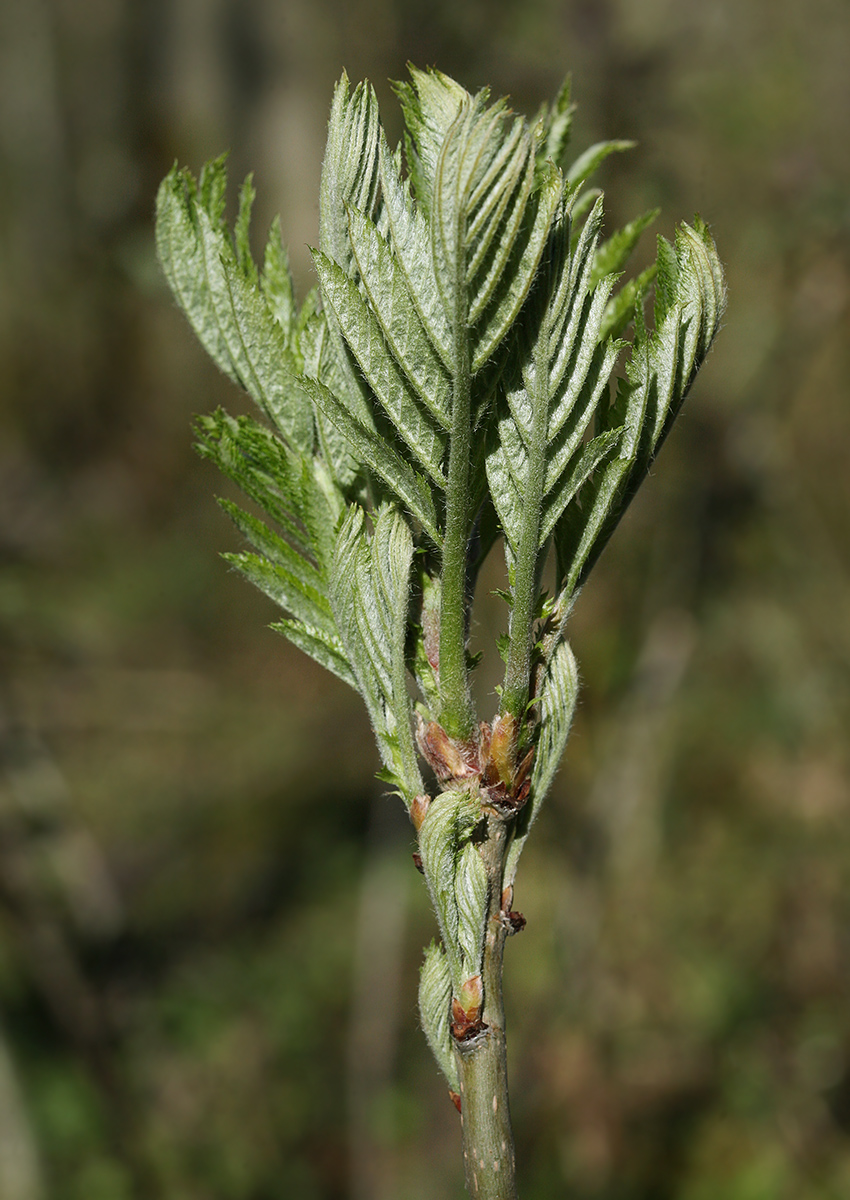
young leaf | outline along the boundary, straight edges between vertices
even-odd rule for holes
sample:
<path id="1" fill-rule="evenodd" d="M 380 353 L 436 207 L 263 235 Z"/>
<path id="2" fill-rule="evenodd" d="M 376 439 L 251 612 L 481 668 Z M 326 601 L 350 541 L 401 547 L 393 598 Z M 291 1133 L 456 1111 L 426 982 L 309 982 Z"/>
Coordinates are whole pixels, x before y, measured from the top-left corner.
<path id="1" fill-rule="evenodd" d="M 403 507 L 415 517 L 438 547 L 442 544 L 442 535 L 437 522 L 437 515 L 431 490 L 427 482 L 383 439 L 372 429 L 361 423 L 335 395 L 316 380 L 304 380 L 304 386 L 319 411 L 343 436 L 361 463 L 367 463 L 399 500 Z"/>
<path id="2" fill-rule="evenodd" d="M 433 942 L 427 948 L 420 974 L 419 997 L 419 1007 L 422 1027 L 431 1050 L 452 1091 L 458 1093 L 460 1086 L 457 1065 L 450 1030 L 451 1016 L 452 982 L 446 954 L 440 945 Z"/>
<path id="3" fill-rule="evenodd" d="M 405 274 L 388 244 L 369 220 L 352 208 L 349 213 L 349 230 L 356 266 L 371 309 L 389 348 L 405 378 L 442 428 L 447 430 L 450 425 L 451 397 L 449 375 L 431 341 L 413 297 Z"/>
<path id="4" fill-rule="evenodd" d="M 298 372 L 287 349 L 284 332 L 256 284 L 256 269 L 248 256 L 246 227 L 250 209 L 250 190 L 243 192 L 238 256 L 222 224 L 222 199 L 227 180 L 223 158 L 210 166 L 202 186 L 196 184 L 189 172 L 172 169 L 160 187 L 157 200 L 157 243 L 161 263 L 175 296 L 205 348 L 220 368 L 249 393 L 294 449 L 307 453 L 313 446 L 313 420 L 310 405 L 298 384 Z"/>
<path id="5" fill-rule="evenodd" d="M 377 320 L 354 284 L 337 265 L 317 252 L 314 259 L 324 298 L 333 310 L 342 333 L 373 392 L 389 417 L 395 431 L 438 487 L 444 489 L 446 484 L 442 463 L 447 441 L 445 433 L 428 414 L 422 411 L 412 385 L 408 382 L 388 348 Z"/>
<path id="6" fill-rule="evenodd" d="M 424 791 L 413 742 L 409 693 L 406 684 L 405 643 L 413 546 L 410 531 L 400 514 L 391 506 L 385 506 L 379 512 L 371 540 L 366 527 L 362 508 L 351 504 L 338 532 L 329 585 L 330 603 L 345 653 L 352 667 L 369 712 L 384 764 L 408 802 Z"/>
<path id="7" fill-rule="evenodd" d="M 681 225 L 673 247 L 660 238 L 656 306 L 657 326 L 649 336 L 643 330 L 641 310 L 637 309 L 638 331 L 631 360 L 626 364 L 628 382 L 621 386 L 617 401 L 606 418 L 606 423 L 622 422 L 624 429 L 617 456 L 585 486 L 580 497 L 581 509 L 568 512 L 560 528 L 555 529 L 559 580 L 563 581 L 565 595 L 570 595 L 581 585 L 648 471 L 665 438 L 710 347 L 725 308 L 725 284 L 714 244 L 705 225 L 698 220 L 693 227 Z"/>
<path id="8" fill-rule="evenodd" d="M 468 841 L 462 848 L 457 866 L 455 885 L 458 915 L 458 945 L 460 961 L 460 977 L 458 984 L 481 973 L 485 931 L 487 916 L 488 885 L 485 867 L 477 848 Z"/>
<path id="9" fill-rule="evenodd" d="M 558 642 L 546 669 L 540 693 L 540 723 L 531 781 L 531 797 L 518 822 L 514 838 L 508 851 L 505 867 L 505 887 L 513 883 L 518 861 L 530 829 L 550 788 L 562 758 L 570 730 L 578 693 L 578 669 L 569 643 L 564 639 Z"/>
<path id="10" fill-rule="evenodd" d="M 419 843 L 424 873 L 439 921 L 453 985 L 458 989 L 468 976 L 464 971 L 464 955 L 459 943 L 460 922 L 457 878 L 465 847 L 468 843 L 473 829 L 481 818 L 480 806 L 466 790 L 450 790 L 440 794 L 431 802 L 419 831 Z M 474 920 L 476 885 L 473 878 L 464 892 L 464 902 L 469 915 L 465 921 L 465 940 L 468 949 Z"/>
<path id="11" fill-rule="evenodd" d="M 270 625 L 271 629 L 282 634 L 297 647 L 347 683 L 355 690 L 359 691 L 357 679 L 346 656 L 340 640 L 321 629 L 312 628 L 294 619 L 285 619 Z"/>

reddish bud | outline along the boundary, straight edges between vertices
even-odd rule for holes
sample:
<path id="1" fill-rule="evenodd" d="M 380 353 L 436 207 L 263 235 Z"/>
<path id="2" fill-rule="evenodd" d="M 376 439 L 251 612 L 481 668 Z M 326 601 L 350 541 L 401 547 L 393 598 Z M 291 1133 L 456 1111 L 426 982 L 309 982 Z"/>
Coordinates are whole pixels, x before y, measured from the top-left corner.
<path id="1" fill-rule="evenodd" d="M 467 1041 L 487 1028 L 481 1017 L 483 998 L 483 988 L 480 975 L 475 975 L 463 984 L 457 997 L 453 998 L 451 1012 L 452 1017 L 451 1030 L 453 1037 L 458 1041 Z"/>
<path id="2" fill-rule="evenodd" d="M 422 753 L 440 782 L 468 778 L 476 773 L 475 768 L 469 764 L 463 752 L 465 748 L 451 739 L 436 721 L 423 722 L 420 718 L 417 730 L 417 742 Z"/>
<path id="3" fill-rule="evenodd" d="M 483 1002 L 483 985 L 480 975 L 475 975 L 465 981 L 461 987 L 456 1003 L 460 1004 L 461 1010 L 470 1020 L 479 1016 Z"/>
<path id="4" fill-rule="evenodd" d="M 450 1089 L 449 1090 L 449 1097 L 459 1113 L 462 1111 L 461 1104 L 461 1098 L 459 1094 Z"/>
<path id="5" fill-rule="evenodd" d="M 517 731 L 517 724 L 512 715 L 508 713 L 497 717 L 493 724 L 491 733 L 489 758 L 499 779 L 506 787 L 510 788 L 513 782 L 514 774 Z"/>
<path id="6" fill-rule="evenodd" d="M 423 822 L 431 801 L 429 796 L 425 794 L 415 796 L 411 804 L 409 812 L 410 818 L 415 828 L 418 832 Z"/>

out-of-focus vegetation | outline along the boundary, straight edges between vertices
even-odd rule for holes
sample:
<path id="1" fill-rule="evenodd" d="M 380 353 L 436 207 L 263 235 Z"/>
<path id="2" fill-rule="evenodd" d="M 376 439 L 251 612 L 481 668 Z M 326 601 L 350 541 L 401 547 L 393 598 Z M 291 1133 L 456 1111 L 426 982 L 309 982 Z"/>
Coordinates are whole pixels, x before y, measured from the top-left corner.
<path id="1" fill-rule="evenodd" d="M 698 209 L 711 225 L 730 277 L 727 324 L 654 474 L 578 602 L 572 629 L 585 689 L 567 760 L 525 860 L 516 902 L 530 922 L 506 956 L 515 1120 L 523 1200 L 820 1200 L 850 1191 L 850 471 L 850 14 L 843 0 L 443 2 L 215 0 L 6 0 L 0 11 L 0 388 L 0 1195 L 6 1200 L 337 1200 L 429 1200 L 461 1193 L 457 1120 L 416 1026 L 416 967 L 431 925 L 399 804 L 383 797 L 359 699 L 264 628 L 275 614 L 215 557 L 238 539 L 210 498 L 219 481 L 190 451 L 190 416 L 238 397 L 208 363 L 171 303 L 153 258 L 154 188 L 175 158 L 194 166 L 230 146 L 232 177 L 256 170 L 259 231 L 279 208 L 301 290 L 307 288 L 327 101 L 340 70 L 374 79 L 385 108 L 406 60 L 437 65 L 473 89 L 488 81 L 530 113 L 573 69 L 578 141 L 633 136 L 640 149 L 605 166 L 611 221 L 660 203 L 663 233 Z M 480 623 L 503 618 L 483 595 Z"/>

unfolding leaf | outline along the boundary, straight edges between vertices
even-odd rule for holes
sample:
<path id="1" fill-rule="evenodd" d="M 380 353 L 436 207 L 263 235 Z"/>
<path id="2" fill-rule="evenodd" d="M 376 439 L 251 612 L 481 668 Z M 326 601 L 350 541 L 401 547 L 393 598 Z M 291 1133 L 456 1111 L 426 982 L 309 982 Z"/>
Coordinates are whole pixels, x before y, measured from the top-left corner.
<path id="1" fill-rule="evenodd" d="M 425 479 L 414 471 L 384 439 L 353 417 L 346 407 L 326 388 L 314 381 L 305 381 L 305 386 L 320 412 L 341 432 L 360 461 L 370 467 L 396 496 L 404 508 L 416 518 L 437 546 L 441 545 L 442 536 L 437 523 L 437 515 L 431 490 Z"/>
<path id="2" fill-rule="evenodd" d="M 445 433 L 430 415 L 424 412 L 414 391 L 388 347 L 376 317 L 354 284 L 335 263 L 316 252 L 314 259 L 325 300 L 333 309 L 346 342 L 357 360 L 365 378 L 390 419 L 394 430 L 437 485 L 443 489 L 446 483 L 442 468 L 446 444 Z M 410 314 L 412 320 L 417 320 L 415 311 Z"/>
<path id="3" fill-rule="evenodd" d="M 451 1089 L 456 1093 L 460 1090 L 458 1071 L 451 1035 L 451 1016 L 452 982 L 447 958 L 441 946 L 433 942 L 426 949 L 425 958 L 420 972 L 419 1007 L 422 1027 L 429 1045 Z"/>
<path id="4" fill-rule="evenodd" d="M 621 386 L 617 401 L 605 421 L 623 423 L 623 433 L 616 456 L 582 489 L 580 512 L 568 513 L 561 529 L 555 528 L 559 576 L 565 595 L 578 588 L 606 543 L 657 454 L 714 339 L 725 305 L 725 287 L 721 268 L 711 236 L 702 221 L 680 226 L 673 246 L 659 238 L 655 329 L 648 336 L 643 326 L 641 309 L 637 310 L 637 334 L 631 360 L 627 364 L 628 382 Z"/>
<path id="5" fill-rule="evenodd" d="M 241 263 L 221 220 L 223 191 L 227 181 L 223 159 L 209 167 L 202 185 L 196 185 L 190 173 L 173 168 L 160 187 L 157 200 L 157 241 L 159 256 L 172 290 L 205 348 L 220 368 L 246 390 L 294 448 L 309 453 L 313 443 L 313 421 L 309 402 L 298 385 L 298 371 L 287 349 L 285 334 L 256 283 L 256 269 L 247 255 L 245 228 L 250 208 L 249 193 L 243 193 L 242 230 L 239 235 Z"/>
<path id="6" fill-rule="evenodd" d="M 620 152 L 633 148 L 635 143 L 629 140 L 612 140 L 596 143 L 590 147 L 578 157 L 566 172 L 566 179 L 571 189 L 576 190 L 597 170 L 604 160 L 612 154 Z"/>
<path id="7" fill-rule="evenodd" d="M 405 645 L 413 546 L 409 527 L 393 505 L 385 505 L 379 512 L 371 538 L 366 527 L 363 510 L 357 505 L 351 505 L 338 531 L 329 584 L 330 604 L 345 654 L 352 667 L 370 715 L 384 764 L 408 802 L 423 791 L 413 740 L 411 724 L 411 704 L 406 683 Z"/>
<path id="8" fill-rule="evenodd" d="M 451 402 L 449 375 L 431 341 L 403 270 L 389 246 L 371 222 L 356 210 L 350 210 L 350 235 L 357 269 L 371 308 L 389 347 L 405 377 L 443 429 L 449 429 Z"/>
<path id="9" fill-rule="evenodd" d="M 323 630 L 310 627 L 290 618 L 271 624 L 271 629 L 282 634 L 297 647 L 306 653 L 322 666 L 343 680 L 358 691 L 358 683 L 338 638 L 328 634 Z"/>
<path id="10" fill-rule="evenodd" d="M 506 861 L 504 878 L 506 887 L 512 884 L 515 876 L 517 864 L 530 828 L 537 816 L 560 764 L 569 734 L 578 693 L 578 669 L 571 649 L 567 640 L 561 640 L 557 645 L 546 669 L 539 698 L 539 714 L 540 726 L 531 780 L 530 802 L 522 812 Z"/>
<path id="11" fill-rule="evenodd" d="M 458 912 L 458 941 L 461 982 L 481 973 L 485 931 L 488 912 L 488 887 L 486 869 L 476 846 L 468 841 L 462 849 L 457 866 L 455 886 Z"/>
<path id="12" fill-rule="evenodd" d="M 481 818 L 480 804 L 466 790 L 450 790 L 440 794 L 431 802 L 419 831 L 419 843 L 424 873 L 439 921 L 454 987 L 458 988 L 468 976 L 464 974 L 464 954 L 459 942 L 460 919 L 458 897 L 458 875 L 464 853 L 464 847 L 469 844 L 472 831 Z M 465 864 L 471 880 L 469 887 L 464 889 L 465 905 L 469 910 L 474 909 L 476 887 L 470 868 Z M 465 923 L 465 940 L 469 942 L 470 922 L 468 918 Z"/>

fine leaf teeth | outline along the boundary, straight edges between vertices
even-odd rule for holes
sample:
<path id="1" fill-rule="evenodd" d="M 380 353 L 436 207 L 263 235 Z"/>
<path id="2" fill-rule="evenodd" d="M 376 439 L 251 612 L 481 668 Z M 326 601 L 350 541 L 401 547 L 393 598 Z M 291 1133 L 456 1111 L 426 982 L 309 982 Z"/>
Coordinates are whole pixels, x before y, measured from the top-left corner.
<path id="1" fill-rule="evenodd" d="M 583 448 L 582 441 L 602 397 L 617 356 L 617 346 L 599 344 L 599 331 L 611 285 L 610 279 L 602 280 L 595 289 L 589 289 L 593 258 L 601 216 L 601 206 L 597 205 L 583 230 L 574 255 L 569 252 L 570 225 L 566 215 L 553 227 L 548 251 L 553 274 L 549 279 L 550 297 L 538 319 L 534 335 L 519 366 L 517 384 L 506 391 L 507 411 L 498 424 L 499 443 L 487 462 L 492 493 L 503 487 L 507 495 L 495 500 L 510 548 L 517 554 L 524 539 L 530 539 L 523 554 L 534 558 L 548 539 L 561 515 L 588 477 L 612 451 L 620 435 L 604 435 Z M 539 524 L 536 534 L 529 527 L 521 497 L 539 505 Z"/>
<path id="2" fill-rule="evenodd" d="M 397 167 L 384 141 L 382 141 L 380 158 L 382 191 L 395 256 L 425 331 L 444 368 L 451 372 L 451 333 L 434 273 L 433 259 L 430 253 L 430 236 L 427 222 L 419 206 L 414 205 L 409 195 L 407 186 L 400 178 Z"/>
<path id="3" fill-rule="evenodd" d="M 337 264 L 316 251 L 314 259 L 325 299 L 333 309 L 344 336 L 374 394 L 392 422 L 394 428 L 419 462 L 439 487 L 445 488 L 446 482 L 442 467 L 447 437 L 430 416 L 423 413 L 408 381 L 387 347 L 377 320 L 355 285 Z"/>
<path id="4" fill-rule="evenodd" d="M 433 942 L 427 948 L 420 975 L 419 1004 L 421 1021 L 430 1048 L 452 1091 L 459 1092 L 460 1082 L 451 1034 L 451 1020 L 452 980 L 447 958 L 442 947 Z"/>
<path id="5" fill-rule="evenodd" d="M 351 504 L 338 532 L 329 585 L 330 604 L 342 644 L 366 704 L 386 769 L 408 802 L 424 790 L 413 747 L 409 694 L 404 681 L 404 640 L 400 633 L 406 624 L 413 545 L 410 529 L 393 506 L 381 507 L 371 538 L 367 530 L 363 508 Z"/>
<path id="6" fill-rule="evenodd" d="M 349 212 L 351 240 L 358 271 L 371 308 L 389 347 L 405 378 L 413 385 L 420 400 L 445 431 L 450 428 L 451 393 L 449 376 L 427 333 L 404 274 L 391 250 L 372 223 L 355 209 Z"/>
<path id="7" fill-rule="evenodd" d="M 598 142 L 569 165 L 565 159 L 573 111 L 568 82 L 531 125 L 485 89 L 473 95 L 444 74 L 411 68 L 409 82 L 397 85 L 406 131 L 395 153 L 387 146 L 372 85 L 341 78 L 334 91 L 319 196 L 318 283 L 299 309 L 278 222 L 273 223 L 260 266 L 252 258 L 250 221 L 255 192 L 250 175 L 240 190 L 235 224 L 227 226 L 225 160 L 212 160 L 196 179 L 174 167 L 157 193 L 157 244 L 167 282 L 215 364 L 251 395 L 267 424 L 218 412 L 197 421 L 198 446 L 264 515 L 221 501 L 249 548 L 223 557 L 286 613 L 271 627 L 358 691 L 365 702 L 383 764 L 381 776 L 406 800 L 418 835 L 421 862 L 444 942 L 427 950 L 418 993 L 423 1029 L 453 1091 L 461 1090 L 464 1055 L 476 1053 L 499 1006 L 489 955 L 506 919 L 499 905 L 564 750 L 579 687 L 565 626 L 576 594 L 651 466 L 718 331 L 726 302 L 722 266 L 703 220 L 679 227 L 672 242 L 658 238 L 656 263 L 620 287 L 620 274 L 655 209 L 602 238 L 602 195 L 590 183 L 595 169 L 632 142 Z M 470 603 L 477 571 L 501 531 L 504 535 L 510 611 L 498 718 L 489 726 L 479 722 L 469 681 Z M 631 353 L 612 400 L 610 383 L 630 320 L 635 328 Z M 444 791 L 429 798 L 417 758 L 417 738 Z M 540 591 L 549 549 L 554 550 L 555 591 L 550 600 Z M 654 317 L 648 330 L 643 307 L 654 278 Z M 412 687 L 417 682 L 424 699 L 414 722 Z"/>
<path id="8" fill-rule="evenodd" d="M 561 194 L 561 182 L 557 173 L 549 169 L 537 194 L 534 218 L 528 225 L 524 237 L 521 230 L 510 250 L 502 249 L 501 260 L 504 264 L 499 277 L 493 276 L 493 289 L 476 331 L 476 341 L 472 361 L 472 369 L 476 372 L 486 364 L 513 325 L 529 295 L 539 266 Z"/>

